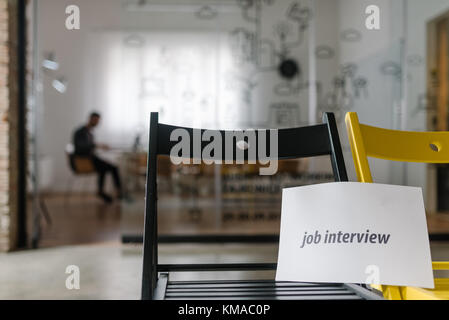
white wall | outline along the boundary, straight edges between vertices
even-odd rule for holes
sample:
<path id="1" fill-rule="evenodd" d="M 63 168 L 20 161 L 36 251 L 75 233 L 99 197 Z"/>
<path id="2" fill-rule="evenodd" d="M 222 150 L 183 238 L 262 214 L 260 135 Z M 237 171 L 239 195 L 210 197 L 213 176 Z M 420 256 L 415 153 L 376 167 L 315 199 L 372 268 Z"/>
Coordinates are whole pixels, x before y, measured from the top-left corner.
<path id="1" fill-rule="evenodd" d="M 360 32 L 360 40 L 353 42 L 343 40 L 338 42 L 339 58 L 340 64 L 353 63 L 357 65 L 357 74 L 367 80 L 367 96 L 354 100 L 354 108 L 344 111 L 357 111 L 360 122 L 376 126 L 393 129 L 394 105 L 400 103 L 400 79 L 383 75 L 380 70 L 382 64 L 388 61 L 400 63 L 399 46 L 399 39 L 401 35 L 401 12 L 397 6 L 401 1 L 381 0 L 372 1 L 358 0 L 340 0 L 338 9 L 339 25 L 338 23 L 339 39 L 342 39 L 342 34 L 345 30 L 354 29 Z M 370 167 L 375 181 L 381 183 L 400 183 L 400 181 L 395 181 L 391 171 L 392 165 L 385 161 L 370 159 Z M 372 3 L 380 8 L 381 18 L 381 30 L 368 30 L 365 26 L 365 8 Z M 344 124 L 341 125 L 341 132 L 346 163 L 351 179 L 356 179 L 351 153 Z"/>
<path id="2" fill-rule="evenodd" d="M 39 110 L 40 125 L 38 134 L 39 144 L 39 157 L 41 161 L 47 164 L 40 172 L 41 180 L 46 180 L 49 184 L 42 186 L 51 190 L 60 190 L 65 188 L 70 174 L 64 152 L 66 144 L 71 141 L 72 130 L 85 121 L 89 112 L 97 107 L 86 104 L 86 87 L 84 76 L 87 70 L 88 52 L 86 45 L 88 39 L 87 35 L 95 28 L 101 28 L 106 26 L 113 27 L 120 23 L 119 8 L 119 2 L 108 0 L 86 1 L 73 1 L 39 0 L 38 30 L 40 53 L 40 61 L 44 60 L 45 53 L 50 51 L 54 52 L 60 65 L 59 70 L 54 74 L 43 74 L 42 78 L 43 84 L 43 105 Z M 66 13 L 64 8 L 75 3 L 81 7 L 81 29 L 76 31 L 70 31 L 65 28 Z M 68 89 L 64 95 L 51 88 L 51 82 L 56 75 L 64 75 L 69 81 Z M 104 10 L 109 7 L 116 10 Z"/>
<path id="3" fill-rule="evenodd" d="M 421 1 L 419 0 L 408 0 L 407 25 L 407 36 L 408 40 L 407 45 L 408 56 L 417 55 L 423 58 L 422 64 L 418 66 L 408 65 L 408 71 L 409 77 L 407 97 L 408 106 L 407 125 L 407 130 L 426 131 L 426 112 L 415 112 L 418 107 L 418 98 L 420 94 L 425 94 L 427 90 L 426 85 L 427 77 L 426 72 L 427 68 L 426 64 L 427 42 L 426 36 L 427 28 L 427 23 L 433 19 L 449 11 L 449 0 L 443 0 Z M 426 187 L 426 170 L 425 165 L 419 164 L 409 164 L 407 168 L 408 185 Z"/>
<path id="4" fill-rule="evenodd" d="M 449 10 L 449 0 L 432 0 L 428 1 L 412 0 L 401 1 L 397 0 L 338 0 L 338 20 L 336 29 L 340 32 L 348 28 L 355 28 L 361 32 L 361 41 L 352 43 L 341 41 L 337 43 L 338 63 L 355 62 L 359 67 L 358 72 L 368 79 L 369 98 L 358 100 L 351 111 L 356 111 L 362 123 L 393 129 L 402 129 L 416 131 L 426 131 L 426 113 L 422 111 L 417 113 L 418 97 L 426 92 L 426 28 L 427 22 Z M 382 183 L 404 184 L 423 187 L 425 192 L 426 186 L 426 168 L 424 164 L 398 163 L 370 159 L 370 165 L 375 181 Z M 402 79 L 382 74 L 379 69 L 387 61 L 396 62 L 399 66 L 404 67 L 407 76 L 405 101 L 406 105 L 405 126 L 401 125 L 401 91 Z M 365 18 L 364 11 L 365 7 L 372 4 L 378 5 L 381 13 L 381 30 L 377 31 L 367 30 L 365 26 Z M 350 179 L 355 179 L 352 159 L 347 140 L 346 131 L 343 124 L 340 128 L 341 139 L 345 150 L 345 160 L 349 173 Z M 421 57 L 423 62 L 419 65 L 413 65 L 408 62 L 409 57 Z M 401 50 L 405 50 L 406 60 L 402 61 Z M 326 72 L 322 74 L 318 73 L 318 78 L 326 78 Z M 401 49 L 401 42 L 405 38 L 405 47 Z M 405 2 L 406 8 L 405 13 L 403 6 Z"/>

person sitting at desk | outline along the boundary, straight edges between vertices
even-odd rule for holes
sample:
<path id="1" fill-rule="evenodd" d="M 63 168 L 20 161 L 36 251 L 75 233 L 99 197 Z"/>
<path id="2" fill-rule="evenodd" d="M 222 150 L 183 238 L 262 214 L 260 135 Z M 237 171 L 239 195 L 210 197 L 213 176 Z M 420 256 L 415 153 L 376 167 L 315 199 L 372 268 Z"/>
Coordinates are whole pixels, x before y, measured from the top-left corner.
<path id="1" fill-rule="evenodd" d="M 121 199 L 122 195 L 121 182 L 117 166 L 114 165 L 98 157 L 95 153 L 95 149 L 100 149 L 109 150 L 108 146 L 104 144 L 96 144 L 94 141 L 94 137 L 92 131 L 98 124 L 100 120 L 100 114 L 96 112 L 92 112 L 89 117 L 88 123 L 82 126 L 75 131 L 73 135 L 74 153 L 75 156 L 86 157 L 90 158 L 94 167 L 98 174 L 98 196 L 108 203 L 112 202 L 112 197 L 104 192 L 104 180 L 106 173 L 110 172 L 112 175 L 118 198 Z"/>

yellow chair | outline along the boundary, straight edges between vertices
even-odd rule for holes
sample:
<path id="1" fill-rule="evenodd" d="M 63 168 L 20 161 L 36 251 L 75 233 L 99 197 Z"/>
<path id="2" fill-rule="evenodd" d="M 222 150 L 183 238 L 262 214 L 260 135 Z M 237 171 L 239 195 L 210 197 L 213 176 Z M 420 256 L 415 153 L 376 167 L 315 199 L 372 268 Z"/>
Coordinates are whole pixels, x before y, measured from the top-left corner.
<path id="1" fill-rule="evenodd" d="M 367 156 L 387 160 L 410 162 L 435 163 L 449 163 L 449 132 L 412 132 L 392 130 L 380 128 L 364 125 L 359 123 L 357 114 L 353 112 L 348 112 L 345 119 L 348 135 L 357 175 L 360 182 L 373 183 Z M 441 279 L 435 278 L 435 289 L 427 289 L 411 287 L 390 286 L 386 285 L 376 286 L 377 289 L 381 290 L 385 298 L 395 300 L 403 299 L 408 300 L 449 299 L 449 279 Z M 433 270 L 449 270 L 449 262 L 433 262 Z"/>

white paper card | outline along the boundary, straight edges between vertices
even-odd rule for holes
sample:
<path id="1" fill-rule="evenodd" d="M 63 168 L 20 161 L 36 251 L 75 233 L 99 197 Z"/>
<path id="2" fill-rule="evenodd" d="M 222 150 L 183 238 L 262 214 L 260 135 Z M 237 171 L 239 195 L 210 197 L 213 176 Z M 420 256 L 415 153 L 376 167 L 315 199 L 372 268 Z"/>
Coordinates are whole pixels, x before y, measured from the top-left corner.
<path id="1" fill-rule="evenodd" d="M 434 284 L 426 218 L 421 188 L 368 183 L 340 182 L 289 188 L 283 189 L 280 239 L 276 280 L 283 281 L 383 284 L 432 288 Z"/>

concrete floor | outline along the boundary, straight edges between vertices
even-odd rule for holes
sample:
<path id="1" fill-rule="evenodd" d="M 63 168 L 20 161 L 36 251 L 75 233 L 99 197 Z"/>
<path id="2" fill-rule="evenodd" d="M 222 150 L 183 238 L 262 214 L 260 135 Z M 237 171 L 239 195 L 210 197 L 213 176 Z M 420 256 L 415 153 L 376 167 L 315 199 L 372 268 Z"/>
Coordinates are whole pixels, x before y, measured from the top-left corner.
<path id="1" fill-rule="evenodd" d="M 0 299 L 139 299 L 140 295 L 142 259 L 141 254 L 141 246 L 131 245 L 124 245 L 114 242 L 104 244 L 73 246 L 0 254 Z M 277 253 L 277 245 L 210 245 L 206 246 L 190 245 L 162 245 L 160 249 L 160 263 L 237 262 L 248 261 L 252 262 L 276 261 Z M 274 272 L 221 272 L 208 274 L 176 273 L 171 276 L 172 280 L 191 279 L 230 279 L 251 279 L 274 278 Z M 80 269 L 80 290 L 68 290 L 65 286 L 65 281 L 68 276 L 65 272 L 67 265 L 77 265 Z M 435 243 L 431 244 L 433 260 L 449 260 L 449 243 Z M 448 273 L 435 275 L 449 277 Z"/>
<path id="2" fill-rule="evenodd" d="M 134 200 L 106 205 L 92 195 L 74 194 L 69 197 L 59 194 L 45 195 L 45 202 L 52 220 L 52 225 L 41 219 L 42 235 L 39 246 L 43 248 L 78 245 L 118 241 L 123 234 L 142 234 L 144 217 L 144 196 L 133 195 Z M 159 213 L 158 222 L 160 235 L 179 234 L 279 234 L 280 222 L 279 217 L 269 218 L 271 214 L 280 212 L 280 207 L 275 210 L 264 202 L 257 211 L 265 215 L 265 219 L 243 219 L 242 212 L 250 213 L 254 208 L 250 206 L 236 204 L 236 207 L 225 207 L 223 214 L 233 212 L 232 219 L 218 219 L 215 210 L 212 199 L 198 201 L 202 209 L 202 218 L 198 220 L 192 218 L 188 211 L 192 203 L 191 199 L 182 199 L 175 197 L 160 197 L 158 203 Z M 428 214 L 427 221 L 429 233 L 449 233 L 449 214 Z M 29 214 L 28 226 L 30 235 L 33 234 L 32 226 L 33 226 L 32 214 Z M 32 212 L 31 201 L 29 211 Z"/>
<path id="3" fill-rule="evenodd" d="M 135 245 L 121 245 L 117 243 L 108 243 L 97 245 L 91 245 L 71 246 L 0 254 L 0 299 L 139 299 L 141 286 L 142 254 L 142 247 Z M 248 259 L 252 262 L 260 262 L 265 260 L 275 261 L 277 254 L 277 246 L 271 245 L 253 245 L 250 249 L 236 245 L 228 245 L 224 246 L 214 245 L 201 247 L 193 245 L 163 245 L 160 249 L 160 263 L 190 263 L 213 262 L 241 262 Z M 175 280 L 188 279 L 225 279 L 229 278 L 242 279 L 249 278 L 253 279 L 274 278 L 274 272 L 222 272 L 220 273 L 204 273 L 199 276 L 191 273 L 177 273 L 170 277 Z M 68 290 L 65 285 L 66 280 L 69 275 L 65 272 L 67 265 L 77 265 L 80 270 L 80 290 Z"/>

